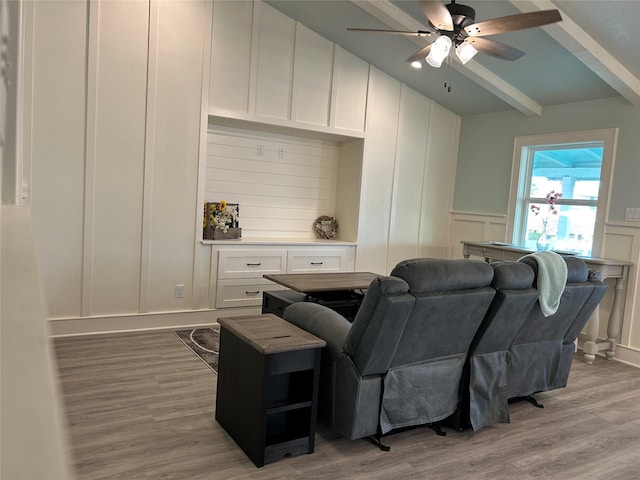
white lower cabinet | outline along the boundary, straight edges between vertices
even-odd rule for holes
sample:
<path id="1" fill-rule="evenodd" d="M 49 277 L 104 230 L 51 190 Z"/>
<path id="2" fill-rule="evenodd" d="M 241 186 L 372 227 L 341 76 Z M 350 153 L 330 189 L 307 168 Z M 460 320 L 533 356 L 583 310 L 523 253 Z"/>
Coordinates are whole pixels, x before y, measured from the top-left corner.
<path id="1" fill-rule="evenodd" d="M 251 278 L 261 278 L 265 274 L 286 273 L 287 255 L 287 249 L 242 249 L 228 249 L 220 250 L 218 254 L 218 279 Z"/>
<path id="2" fill-rule="evenodd" d="M 289 250 L 287 258 L 287 273 L 335 272 L 346 271 L 353 271 L 352 261 L 349 261 L 348 249 L 332 248 L 334 249 L 311 249 Z"/>
<path id="3" fill-rule="evenodd" d="M 239 307 L 258 306 L 262 304 L 262 295 L 264 291 L 280 290 L 285 288 L 281 286 L 263 278 L 256 278 L 254 279 L 235 279 L 221 280 L 218 282 L 216 299 L 216 308 Z"/>
<path id="4" fill-rule="evenodd" d="M 261 306 L 262 302 L 262 295 L 264 291 L 280 290 L 285 288 L 262 277 L 266 274 L 300 273 L 354 271 L 355 246 L 343 246 L 315 248 L 311 246 L 299 247 L 277 248 L 270 247 L 260 248 L 252 247 L 248 248 L 240 247 L 217 250 L 217 265 L 215 307 L 219 308 Z"/>

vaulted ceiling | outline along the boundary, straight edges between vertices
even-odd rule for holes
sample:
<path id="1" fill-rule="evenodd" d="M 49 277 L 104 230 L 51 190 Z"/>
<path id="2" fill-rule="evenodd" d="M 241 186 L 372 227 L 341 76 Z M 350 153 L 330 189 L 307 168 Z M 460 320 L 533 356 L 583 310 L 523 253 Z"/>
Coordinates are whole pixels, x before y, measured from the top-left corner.
<path id="1" fill-rule="evenodd" d="M 459 0 L 476 10 L 476 22 L 530 11 L 558 9 L 564 21 L 555 24 L 487 37 L 526 52 L 523 57 L 514 61 L 506 61 L 486 55 L 478 55 L 464 66 L 453 55 L 448 62 L 438 69 L 426 65 L 420 70 L 413 69 L 406 60 L 418 49 L 430 43 L 434 39 L 347 31 L 347 27 L 409 30 L 432 30 L 417 0 L 265 0 L 268 4 L 447 108 L 462 116 L 515 109 L 526 115 L 541 115 L 543 108 L 552 105 L 620 96 L 632 105 L 640 106 L 640 0 Z"/>

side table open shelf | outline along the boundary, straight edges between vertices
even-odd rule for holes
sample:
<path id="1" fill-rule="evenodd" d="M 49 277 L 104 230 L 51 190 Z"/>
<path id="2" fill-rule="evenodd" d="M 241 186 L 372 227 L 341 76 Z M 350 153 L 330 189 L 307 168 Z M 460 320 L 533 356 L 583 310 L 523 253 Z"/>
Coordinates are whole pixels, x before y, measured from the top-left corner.
<path id="1" fill-rule="evenodd" d="M 221 327 L 216 406 L 216 419 L 258 467 L 284 457 L 313 452 L 314 448 L 319 374 L 320 352 L 326 342 L 271 314 L 218 319 Z"/>

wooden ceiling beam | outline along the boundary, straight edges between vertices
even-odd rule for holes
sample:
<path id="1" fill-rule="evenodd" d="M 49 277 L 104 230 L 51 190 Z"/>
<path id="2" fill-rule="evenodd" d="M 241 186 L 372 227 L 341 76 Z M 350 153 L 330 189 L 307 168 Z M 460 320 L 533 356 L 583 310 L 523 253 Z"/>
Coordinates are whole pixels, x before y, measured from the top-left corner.
<path id="1" fill-rule="evenodd" d="M 553 38 L 634 106 L 640 106 L 640 79 L 635 76 L 611 54 L 607 51 L 565 13 L 552 2 L 548 0 L 510 0 L 512 4 L 522 12 L 527 12 L 551 9 L 558 9 L 562 15 L 563 21 L 558 23 L 541 27 Z"/>

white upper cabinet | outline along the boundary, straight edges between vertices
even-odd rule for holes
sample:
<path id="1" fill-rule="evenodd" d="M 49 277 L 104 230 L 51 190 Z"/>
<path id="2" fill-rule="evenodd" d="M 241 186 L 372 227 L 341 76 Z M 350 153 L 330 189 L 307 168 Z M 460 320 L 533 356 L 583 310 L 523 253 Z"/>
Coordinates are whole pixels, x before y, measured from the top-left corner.
<path id="1" fill-rule="evenodd" d="M 239 112 L 248 113 L 249 105 L 248 96 L 250 79 L 253 2 L 249 0 L 228 1 L 214 2 L 213 11 L 209 100 L 209 106 L 228 112 Z"/>
<path id="2" fill-rule="evenodd" d="M 285 120 L 290 119 L 296 27 L 296 22 L 265 3 L 257 2 L 254 5 L 254 16 L 252 54 L 252 71 L 254 75 L 250 89 L 254 93 L 255 115 Z"/>
<path id="3" fill-rule="evenodd" d="M 332 79 L 334 44 L 298 23 L 295 41 L 295 57 L 293 83 L 292 120 L 299 122 L 323 126 L 328 126 Z"/>
<path id="4" fill-rule="evenodd" d="M 366 102 L 369 78 L 369 64 L 339 47 L 335 46 L 331 113 L 330 126 L 338 129 L 363 132 L 365 123 Z"/>
<path id="5" fill-rule="evenodd" d="M 306 27 L 259 0 L 215 1 L 213 11 L 210 78 L 209 83 L 209 115 L 297 128 L 324 133 L 345 134 L 359 138 L 363 138 L 369 71 L 369 65 Z"/>

